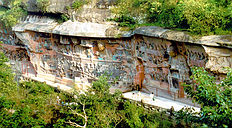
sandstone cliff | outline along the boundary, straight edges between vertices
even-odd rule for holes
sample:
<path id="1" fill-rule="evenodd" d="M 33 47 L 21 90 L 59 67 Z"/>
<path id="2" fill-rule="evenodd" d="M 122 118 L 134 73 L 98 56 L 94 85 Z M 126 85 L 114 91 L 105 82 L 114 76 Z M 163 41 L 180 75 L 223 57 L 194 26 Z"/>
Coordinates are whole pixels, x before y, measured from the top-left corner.
<path id="1" fill-rule="evenodd" d="M 3 46 L 3 50 L 10 59 L 17 62 L 19 66 L 18 68 L 21 73 L 27 76 L 36 77 L 56 83 L 64 84 L 79 89 L 85 89 L 91 82 L 104 73 L 110 74 L 110 80 L 116 87 L 123 88 L 132 89 L 135 83 L 139 83 L 143 86 L 145 91 L 153 92 L 155 88 L 161 89 L 171 95 L 171 92 L 178 93 L 179 97 L 183 97 L 183 88 L 179 85 L 183 82 L 191 82 L 189 77 L 191 74 L 190 67 L 195 66 L 204 67 L 213 73 L 218 74 L 218 80 L 226 73 L 225 67 L 232 67 L 232 35 L 222 36 L 207 36 L 197 40 L 185 33 L 180 31 L 175 31 L 154 26 L 141 27 L 129 32 L 121 32 L 116 23 L 107 21 L 112 15 L 109 9 L 112 4 L 116 1 L 108 1 L 102 0 L 93 2 L 83 6 L 79 11 L 71 11 L 66 8 L 73 4 L 73 0 L 51 0 L 46 13 L 58 13 L 71 15 L 71 19 L 61 24 L 49 16 L 41 16 L 42 12 L 37 6 L 36 0 L 27 0 L 29 15 L 11 30 L 1 29 L 1 35 L 0 39 L 4 42 Z M 114 83 L 115 78 L 119 81 Z"/>

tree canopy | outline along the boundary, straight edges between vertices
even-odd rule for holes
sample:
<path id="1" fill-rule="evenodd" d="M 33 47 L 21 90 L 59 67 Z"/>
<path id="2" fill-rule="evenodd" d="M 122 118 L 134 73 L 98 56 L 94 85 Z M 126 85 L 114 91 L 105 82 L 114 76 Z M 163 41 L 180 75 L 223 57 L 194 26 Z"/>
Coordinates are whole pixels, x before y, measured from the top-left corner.
<path id="1" fill-rule="evenodd" d="M 185 85 L 185 90 L 193 99 L 195 101 L 200 104 L 202 106 L 198 121 L 199 122 L 206 124 L 211 127 L 232 127 L 232 75 L 232 69 L 228 69 L 228 72 L 227 77 L 218 83 L 216 81 L 215 77 L 208 74 L 208 72 L 202 68 L 194 67 L 196 68 L 192 68 L 193 75 L 192 76 L 193 81 L 194 81 L 192 85 Z"/>

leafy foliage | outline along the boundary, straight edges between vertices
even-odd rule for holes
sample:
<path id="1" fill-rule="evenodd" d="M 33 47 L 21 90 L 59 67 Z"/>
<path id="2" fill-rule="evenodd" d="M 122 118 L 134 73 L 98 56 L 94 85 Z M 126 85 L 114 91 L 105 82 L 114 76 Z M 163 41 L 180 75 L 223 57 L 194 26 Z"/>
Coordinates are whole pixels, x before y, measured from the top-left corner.
<path id="1" fill-rule="evenodd" d="M 117 22 L 119 22 L 119 26 L 121 27 L 125 27 L 134 28 L 136 23 L 136 22 L 133 18 L 123 15 L 122 16 L 114 18 L 115 19 L 110 19 Z"/>
<path id="2" fill-rule="evenodd" d="M 85 111 L 88 118 L 87 127 L 119 127 L 117 128 L 125 127 L 132 127 L 130 128 L 137 127 L 141 128 L 144 127 L 150 128 L 163 127 L 173 127 L 172 122 L 168 120 L 166 114 L 161 114 L 155 111 L 151 111 L 139 106 L 135 103 L 130 101 L 124 101 L 121 97 L 121 93 L 119 92 L 112 94 L 109 91 L 110 86 L 107 81 L 108 77 L 101 76 L 98 81 L 94 82 L 91 89 L 87 93 L 83 94 L 76 93 L 77 97 L 79 97 L 72 102 L 78 103 L 78 105 L 73 105 L 71 110 L 75 110 L 78 113 L 83 113 L 82 108 L 84 104 L 85 108 Z M 65 118 L 60 119 L 61 122 L 66 122 L 69 120 L 76 123 L 83 124 L 83 118 L 79 116 L 73 119 L 73 114 L 68 113 L 64 112 L 63 115 L 66 115 Z M 65 128 L 67 124 L 62 124 Z"/>
<path id="3" fill-rule="evenodd" d="M 89 0 L 75 0 L 73 4 L 72 3 L 72 8 L 75 10 L 77 10 L 83 6 L 84 4 L 88 4 L 89 2 Z"/>
<path id="4" fill-rule="evenodd" d="M 191 69 L 193 73 L 192 78 L 194 81 L 194 85 L 185 85 L 185 91 L 198 103 L 202 105 L 202 109 L 200 115 L 200 119 L 197 121 L 207 124 L 208 126 L 215 127 L 222 127 L 226 126 L 228 127 L 232 127 L 232 114 L 231 116 L 232 110 L 232 69 L 228 69 L 228 73 L 226 78 L 219 83 L 216 83 L 215 77 L 209 75 L 207 71 L 206 71 L 202 68 L 198 68 L 196 67 Z"/>
<path id="5" fill-rule="evenodd" d="M 5 13 L 0 16 L 0 22 L 7 28 L 13 27 L 15 25 L 19 22 L 19 19 L 27 14 L 25 7 L 23 3 L 19 3 L 17 4 L 13 4 L 11 8 L 6 11 Z"/>
<path id="6" fill-rule="evenodd" d="M 1 104 L 0 108 L 2 108 L 0 114 L 0 127 L 46 127 L 51 125 L 53 118 L 53 117 L 56 113 L 56 110 L 61 106 L 57 106 L 57 96 L 64 97 L 66 97 L 61 94 L 55 93 L 53 88 L 50 87 L 42 83 L 32 82 L 28 81 L 30 82 L 24 82 L 20 83 L 19 87 L 15 87 L 14 92 L 8 93 L 3 96 L 0 97 L 0 100 Z M 12 84 L 8 85 L 12 87 Z M 8 88 L 8 91 L 10 91 L 10 88 Z M 1 93 L 3 93 L 2 90 Z"/>
<path id="7" fill-rule="evenodd" d="M 15 82 L 11 82 L 14 81 L 14 77 L 12 73 L 11 74 L 10 66 L 5 63 L 9 60 L 4 56 L 4 54 L 0 52 L 0 89 L 2 93 L 3 96 L 11 93 L 15 93 L 13 92 L 16 91 L 16 84 Z"/>
<path id="8" fill-rule="evenodd" d="M 38 8 L 39 9 L 43 11 L 44 13 L 47 12 L 48 7 L 50 4 L 50 0 L 36 0 Z"/>
<path id="9" fill-rule="evenodd" d="M 183 127 L 190 128 L 194 128 L 198 127 L 203 126 L 201 122 L 199 122 L 200 118 L 199 117 L 199 113 L 197 112 L 195 112 L 194 108 L 182 108 L 182 109 L 176 112 L 175 113 L 175 117 L 174 115 L 176 123 L 176 127 Z"/>
<path id="10" fill-rule="evenodd" d="M 117 6 L 111 9 L 114 14 L 115 12 L 116 16 L 116 17 L 110 20 L 113 20 L 119 23 L 119 26 L 124 27 L 129 27 L 131 29 L 135 28 L 137 24 L 143 23 L 144 22 L 144 18 L 146 14 L 145 12 L 147 11 L 148 5 L 148 1 L 151 1 L 149 0 L 118 0 L 117 2 Z"/>
<path id="11" fill-rule="evenodd" d="M 159 26 L 169 28 L 176 28 L 187 29 L 189 32 L 200 35 L 221 34 L 226 34 L 231 33 L 231 24 L 232 24 L 231 20 L 232 16 L 230 11 L 232 6 L 231 1 L 227 0 L 169 0 L 123 0 L 118 3 L 117 7 L 113 8 L 112 11 L 116 14 L 116 18 L 121 18 L 119 17 L 125 16 L 130 17 L 134 19 L 138 25 L 141 24 L 143 25 L 148 23 L 152 23 Z M 125 22 L 123 21 L 115 21 L 120 22 Z"/>
<path id="12" fill-rule="evenodd" d="M 0 7 L 0 15 L 4 14 L 7 10 L 6 8 L 2 7 Z"/>
<path id="13" fill-rule="evenodd" d="M 65 22 L 69 20 L 70 19 L 69 16 L 68 16 L 64 14 L 63 13 L 60 17 L 61 22 Z"/>

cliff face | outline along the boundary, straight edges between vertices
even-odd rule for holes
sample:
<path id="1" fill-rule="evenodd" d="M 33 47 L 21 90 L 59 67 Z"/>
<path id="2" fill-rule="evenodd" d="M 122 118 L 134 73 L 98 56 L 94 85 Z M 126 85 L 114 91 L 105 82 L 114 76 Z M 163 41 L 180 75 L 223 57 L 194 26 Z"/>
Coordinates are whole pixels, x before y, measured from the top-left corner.
<path id="1" fill-rule="evenodd" d="M 47 13 L 67 13 L 68 9 L 67 11 L 67 7 L 70 7 L 72 4 L 74 0 L 48 0 L 46 8 Z M 42 10 L 39 6 L 37 1 L 39 0 L 27 0 L 27 6 L 28 4 L 27 8 L 29 12 L 42 12 L 45 10 Z"/>
<path id="2" fill-rule="evenodd" d="M 11 60 L 17 63 L 18 69 L 23 75 L 47 80 L 51 82 L 63 84 L 74 87 L 78 89 L 85 89 L 90 85 L 91 81 L 105 73 L 110 74 L 110 81 L 119 88 L 123 88 L 132 89 L 134 85 L 139 85 L 143 87 L 144 91 L 148 91 L 153 92 L 157 89 L 161 89 L 167 95 L 178 92 L 180 98 L 184 96 L 183 89 L 179 84 L 183 82 L 190 82 L 190 67 L 195 66 L 204 67 L 215 73 L 222 74 L 217 76 L 220 77 L 226 72 L 223 67 L 232 67 L 232 41 L 231 43 L 232 36 L 208 36 L 196 41 L 190 36 L 182 32 L 169 30 L 154 26 L 137 28 L 132 32 L 124 33 L 120 33 L 114 23 L 108 22 L 104 19 L 111 16 L 110 12 L 105 6 L 101 8 L 93 8 L 90 6 L 85 6 L 80 12 L 75 13 L 76 21 L 68 21 L 62 24 L 58 24 L 55 20 L 44 16 L 28 15 L 27 18 L 12 29 L 13 31 L 2 28 L 0 40 L 4 42 L 2 49 Z M 51 7 L 51 12 L 64 12 L 63 5 L 69 4 L 73 1 L 67 0 L 62 4 L 56 0 L 50 0 L 60 5 L 54 5 L 54 8 Z M 116 77 L 119 82 L 113 82 Z M 35 11 L 31 6 L 31 11 Z M 122 37 L 118 37 L 119 33 Z"/>

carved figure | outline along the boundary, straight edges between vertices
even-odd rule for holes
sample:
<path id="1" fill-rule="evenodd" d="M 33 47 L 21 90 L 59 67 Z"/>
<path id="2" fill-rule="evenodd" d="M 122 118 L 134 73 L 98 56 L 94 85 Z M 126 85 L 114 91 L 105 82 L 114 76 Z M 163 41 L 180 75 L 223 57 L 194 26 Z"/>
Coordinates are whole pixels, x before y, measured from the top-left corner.
<path id="1" fill-rule="evenodd" d="M 136 66 L 136 70 L 137 72 L 134 79 L 134 84 L 140 92 L 140 89 L 141 91 L 143 84 L 142 86 L 145 76 L 144 71 L 144 67 L 143 62 L 141 58 L 137 58 L 138 65 Z"/>

